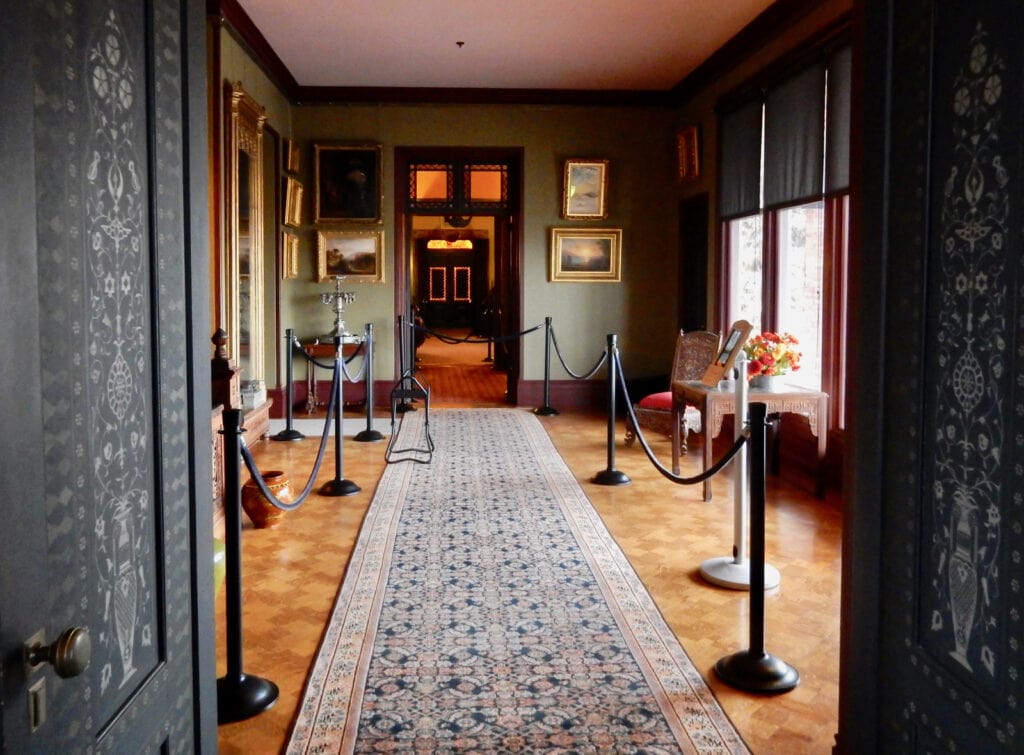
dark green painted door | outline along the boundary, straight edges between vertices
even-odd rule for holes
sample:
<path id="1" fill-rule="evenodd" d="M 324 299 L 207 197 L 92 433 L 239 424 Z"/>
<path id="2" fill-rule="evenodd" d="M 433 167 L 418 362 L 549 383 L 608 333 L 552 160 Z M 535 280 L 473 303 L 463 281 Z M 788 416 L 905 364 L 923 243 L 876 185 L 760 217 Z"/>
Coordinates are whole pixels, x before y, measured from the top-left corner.
<path id="1" fill-rule="evenodd" d="M 128 0 L 69 0 L 57 3 L 15 3 L 5 11 L 0 43 L 3 247 L 1 276 L 0 461 L 0 636 L 3 658 L 3 752 L 192 752 L 202 747 L 200 688 L 195 660 L 194 549 L 195 470 L 190 455 L 192 420 L 188 309 L 188 120 L 183 3 Z M 62 679 L 49 664 L 31 668 L 22 661 L 22 645 L 33 636 L 50 643 L 71 626 L 86 630 L 92 647 L 88 665 L 79 675 Z"/>

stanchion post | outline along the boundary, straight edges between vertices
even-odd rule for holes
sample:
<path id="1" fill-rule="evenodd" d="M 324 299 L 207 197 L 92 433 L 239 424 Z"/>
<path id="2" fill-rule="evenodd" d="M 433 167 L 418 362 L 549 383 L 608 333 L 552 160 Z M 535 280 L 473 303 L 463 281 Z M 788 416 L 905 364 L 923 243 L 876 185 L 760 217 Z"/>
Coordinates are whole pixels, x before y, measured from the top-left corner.
<path id="1" fill-rule="evenodd" d="M 615 469 L 615 440 L 616 418 L 616 390 L 618 366 L 617 335 L 608 333 L 607 338 L 608 368 L 608 379 L 607 383 L 608 403 L 607 454 L 607 467 L 592 478 L 592 483 L 611 486 L 631 484 L 631 479 L 624 473 Z"/>
<path id="2" fill-rule="evenodd" d="M 374 348 L 373 327 L 372 323 L 366 323 L 364 336 L 365 382 L 366 428 L 355 435 L 353 439 L 358 442 L 374 442 L 382 440 L 384 436 L 378 431 L 373 428 L 374 396 L 374 379 L 373 368 Z"/>
<path id="3" fill-rule="evenodd" d="M 551 355 L 550 351 L 551 343 L 551 326 L 552 318 L 548 315 L 545 319 L 545 348 L 543 401 L 543 405 L 535 409 L 534 413 L 540 416 L 550 416 L 559 414 L 558 410 L 552 407 L 550 403 L 550 365 Z"/>
<path id="4" fill-rule="evenodd" d="M 789 691 L 799 684 L 800 676 L 797 670 L 782 660 L 767 653 L 765 649 L 765 466 L 766 404 L 758 402 L 750 405 L 750 504 L 751 528 L 750 599 L 749 622 L 750 645 L 748 649 L 720 659 L 715 666 L 716 674 L 728 684 L 748 691 L 766 693 L 780 693 Z"/>
<path id="5" fill-rule="evenodd" d="M 241 410 L 225 409 L 222 415 L 224 442 L 225 537 L 226 659 L 226 675 L 217 679 L 217 697 L 218 723 L 227 723 L 248 719 L 271 707 L 277 700 L 279 691 L 274 682 L 243 672 L 242 648 L 241 527 L 241 495 L 240 462 Z"/>
<path id="6" fill-rule="evenodd" d="M 343 477 L 343 432 L 342 415 L 344 371 L 343 366 L 342 339 L 341 335 L 335 335 L 333 339 L 336 353 L 335 360 L 335 372 L 336 370 L 334 406 L 335 444 L 335 478 L 322 486 L 319 492 L 321 495 L 338 497 L 354 495 L 362 489 L 354 482 Z"/>
<path id="7" fill-rule="evenodd" d="M 286 376 L 285 397 L 286 427 L 271 437 L 272 440 L 281 441 L 295 441 L 304 439 L 305 435 L 293 428 L 293 364 L 294 330 L 290 328 L 285 330 L 286 356 Z"/>

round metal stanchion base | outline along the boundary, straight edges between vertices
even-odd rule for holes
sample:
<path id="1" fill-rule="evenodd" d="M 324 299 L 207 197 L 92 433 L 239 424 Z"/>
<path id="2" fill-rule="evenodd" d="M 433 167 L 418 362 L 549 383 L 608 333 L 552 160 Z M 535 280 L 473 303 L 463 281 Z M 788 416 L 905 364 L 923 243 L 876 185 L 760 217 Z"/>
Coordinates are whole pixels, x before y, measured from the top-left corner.
<path id="1" fill-rule="evenodd" d="M 360 487 L 352 481 L 347 479 L 335 479 L 323 485 L 318 492 L 322 495 L 338 497 L 353 495 L 361 491 Z"/>
<path id="2" fill-rule="evenodd" d="M 294 429 L 284 429 L 270 437 L 272 440 L 279 441 L 296 441 L 305 439 L 306 436 L 302 433 Z"/>
<path id="3" fill-rule="evenodd" d="M 595 475 L 591 481 L 596 484 L 610 486 L 616 486 L 627 485 L 631 483 L 631 479 L 624 473 L 618 470 L 612 469 L 605 469 Z"/>
<path id="4" fill-rule="evenodd" d="M 222 677 L 217 680 L 217 704 L 219 724 L 241 721 L 252 717 L 270 708 L 276 703 L 279 693 L 278 687 L 272 682 L 257 676 L 242 674 L 237 677 Z"/>
<path id="5" fill-rule="evenodd" d="M 534 410 L 534 414 L 541 416 L 554 416 L 559 414 L 559 411 L 551 406 L 545 405 L 546 406 L 539 407 Z"/>
<path id="6" fill-rule="evenodd" d="M 788 692 L 798 685 L 800 678 L 799 672 L 787 663 L 767 653 L 756 653 L 750 650 L 745 650 L 722 658 L 715 665 L 716 674 L 726 683 L 743 690 L 770 694 Z"/>
<path id="7" fill-rule="evenodd" d="M 723 587 L 740 590 L 750 590 L 750 561 L 738 564 L 733 557 L 719 557 L 704 561 L 701 565 L 699 570 L 702 577 L 710 583 Z M 778 588 L 781 579 L 779 571 L 773 566 L 765 564 L 764 581 L 764 589 L 769 590 Z"/>
<path id="8" fill-rule="evenodd" d="M 363 430 L 353 436 L 353 440 L 359 442 L 375 442 L 383 440 L 384 438 L 383 434 L 376 430 L 370 429 L 372 430 Z"/>

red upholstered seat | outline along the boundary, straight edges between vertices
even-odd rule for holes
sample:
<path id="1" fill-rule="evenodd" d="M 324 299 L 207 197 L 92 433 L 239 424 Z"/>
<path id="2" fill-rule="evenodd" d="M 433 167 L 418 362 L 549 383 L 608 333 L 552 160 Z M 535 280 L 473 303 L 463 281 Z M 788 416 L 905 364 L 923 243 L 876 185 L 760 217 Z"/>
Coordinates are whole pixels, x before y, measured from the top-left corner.
<path id="1" fill-rule="evenodd" d="M 672 409 L 672 391 L 664 391 L 664 392 L 652 394 L 645 397 L 636 405 L 639 408 L 661 410 L 670 412 Z"/>

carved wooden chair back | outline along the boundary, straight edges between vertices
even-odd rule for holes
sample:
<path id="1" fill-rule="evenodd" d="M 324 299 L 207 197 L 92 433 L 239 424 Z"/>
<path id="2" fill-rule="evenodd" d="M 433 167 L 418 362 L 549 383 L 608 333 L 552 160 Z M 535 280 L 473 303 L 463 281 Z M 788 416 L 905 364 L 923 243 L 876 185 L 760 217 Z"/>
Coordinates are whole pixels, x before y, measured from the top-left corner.
<path id="1" fill-rule="evenodd" d="M 718 353 L 720 336 L 708 331 L 700 330 L 686 332 L 680 331 L 678 335 L 671 379 L 673 383 L 679 381 L 700 380 L 708 366 L 714 361 Z"/>

